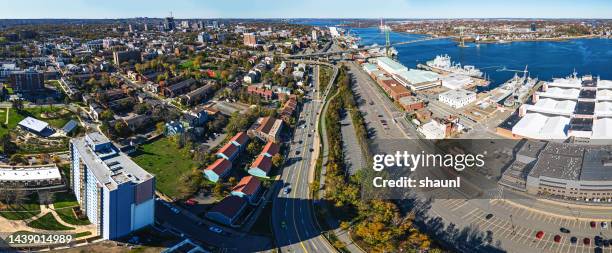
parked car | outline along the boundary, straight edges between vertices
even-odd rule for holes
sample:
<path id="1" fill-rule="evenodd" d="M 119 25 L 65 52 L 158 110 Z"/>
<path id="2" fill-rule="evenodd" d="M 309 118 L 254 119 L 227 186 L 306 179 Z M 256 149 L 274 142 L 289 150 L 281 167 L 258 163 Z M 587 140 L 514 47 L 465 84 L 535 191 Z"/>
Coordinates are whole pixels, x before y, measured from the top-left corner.
<path id="1" fill-rule="evenodd" d="M 570 232 L 571 231 L 566 228 L 562 227 L 560 229 L 561 234 L 562 233 L 564 233 L 569 234 Z"/>
<path id="2" fill-rule="evenodd" d="M 211 226 L 210 228 L 209 226 L 209 231 L 219 234 L 223 232 L 223 230 L 221 228 L 213 226 Z"/>
<path id="3" fill-rule="evenodd" d="M 596 222 L 595 221 L 591 221 L 590 223 L 590 227 L 592 228 L 596 228 Z"/>
<path id="4" fill-rule="evenodd" d="M 291 187 L 289 186 L 285 188 L 284 187 L 283 193 L 286 195 L 290 193 L 291 191 Z"/>
<path id="5" fill-rule="evenodd" d="M 193 206 L 199 203 L 195 200 L 193 199 L 189 199 L 185 201 L 185 204 L 189 206 Z"/>
<path id="6" fill-rule="evenodd" d="M 544 232 L 542 231 L 538 231 L 535 236 L 537 240 L 538 239 L 542 239 L 544 235 Z"/>
<path id="7" fill-rule="evenodd" d="M 485 219 L 489 220 L 489 219 L 493 218 L 494 215 L 491 213 L 490 213 L 486 215 L 485 218 Z"/>
<path id="8" fill-rule="evenodd" d="M 559 243 L 561 240 L 561 236 L 559 235 L 555 235 L 554 238 L 554 242 Z"/>
<path id="9" fill-rule="evenodd" d="M 572 244 L 576 244 L 578 239 L 576 238 L 578 237 L 572 236 L 570 239 L 570 243 Z"/>
<path id="10" fill-rule="evenodd" d="M 589 239 L 591 238 L 584 238 L 583 241 L 584 245 L 590 245 L 591 240 Z"/>

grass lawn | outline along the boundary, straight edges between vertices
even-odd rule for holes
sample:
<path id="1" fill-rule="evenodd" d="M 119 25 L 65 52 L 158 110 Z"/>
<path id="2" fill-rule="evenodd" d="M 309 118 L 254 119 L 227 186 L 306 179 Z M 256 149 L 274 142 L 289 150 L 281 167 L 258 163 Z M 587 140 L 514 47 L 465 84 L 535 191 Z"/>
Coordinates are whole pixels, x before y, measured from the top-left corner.
<path id="1" fill-rule="evenodd" d="M 23 112 L 19 113 L 11 107 L 9 110 L 9 121 L 7 127 L 3 127 L 3 123 L 5 123 L 6 119 L 6 108 L 0 108 L 0 126 L 0 136 L 16 128 L 19 122 L 28 116 L 31 116 L 40 120 L 42 120 L 50 124 L 50 126 L 57 128 L 61 128 L 71 119 L 76 119 L 75 113 L 67 112 L 52 118 L 45 118 L 41 117 L 41 113 L 59 112 L 63 108 L 57 107 L 42 106 L 44 107 L 25 108 Z"/>
<path id="2" fill-rule="evenodd" d="M 12 108 L 8 109 L 9 117 L 9 121 L 7 127 L 5 128 L 3 124 L 4 124 L 6 120 L 6 116 L 7 108 L 3 108 L 1 109 L 0 118 L 0 123 L 2 123 L 0 127 L 0 136 L 7 133 L 11 130 L 15 129 L 20 121 L 24 119 L 26 117 L 25 116 L 18 113 L 13 109 Z"/>
<path id="3" fill-rule="evenodd" d="M 150 143 L 140 146 L 133 158 L 134 161 L 143 168 L 156 176 L 156 189 L 172 197 L 177 196 L 177 185 L 180 184 L 179 179 L 184 172 L 189 171 L 193 168 L 199 165 L 191 159 L 188 149 L 179 149 L 175 141 L 171 138 L 166 137 Z"/>
<path id="4" fill-rule="evenodd" d="M 51 126 L 55 128 L 61 128 L 71 119 L 77 119 L 74 113 L 63 110 L 63 107 L 39 106 L 41 107 L 27 108 L 24 109 L 26 116 L 32 116 L 40 120 L 47 122 Z M 59 113 L 51 118 L 47 118 L 40 116 L 44 113 Z"/>
<path id="5" fill-rule="evenodd" d="M 0 216 L 10 220 L 22 220 L 30 218 L 40 213 L 40 207 L 37 194 L 32 194 L 23 204 L 19 205 L 13 205 L 2 206 L 3 209 L 0 210 Z"/>
<path id="6" fill-rule="evenodd" d="M 84 232 L 76 233 L 75 236 L 75 238 L 78 238 L 88 236 L 92 234 L 90 231 L 86 231 Z"/>
<path id="7" fill-rule="evenodd" d="M 74 228 L 65 226 L 59 223 L 50 212 L 41 217 L 27 224 L 30 227 L 38 229 L 48 230 L 52 230 L 56 231 L 61 230 L 74 230 Z"/>
<path id="8" fill-rule="evenodd" d="M 65 208 L 61 209 L 57 209 L 55 210 L 59 217 L 65 222 L 69 224 L 76 225 L 87 225 L 91 224 L 88 219 L 80 219 L 76 217 L 72 210 L 72 208 Z"/>
<path id="9" fill-rule="evenodd" d="M 75 197 L 72 193 L 66 192 L 58 192 L 54 194 L 54 207 L 55 209 L 59 209 L 69 207 L 74 207 L 78 206 L 78 203 Z"/>

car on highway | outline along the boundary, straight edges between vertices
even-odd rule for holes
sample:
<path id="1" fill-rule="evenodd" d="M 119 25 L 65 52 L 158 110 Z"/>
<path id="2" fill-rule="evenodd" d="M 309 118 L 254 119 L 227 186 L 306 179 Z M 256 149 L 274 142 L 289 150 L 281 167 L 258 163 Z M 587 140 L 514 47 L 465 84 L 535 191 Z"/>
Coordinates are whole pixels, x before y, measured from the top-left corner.
<path id="1" fill-rule="evenodd" d="M 297 142 L 299 143 L 297 144 L 302 144 L 304 142 L 301 140 Z"/>
<path id="2" fill-rule="evenodd" d="M 596 228 L 597 223 L 595 221 L 591 221 L 590 223 L 590 227 L 592 228 Z"/>
<path id="3" fill-rule="evenodd" d="M 287 226 L 285 221 L 282 221 L 281 224 L 281 228 L 286 229 Z"/>
<path id="4" fill-rule="evenodd" d="M 538 239 L 542 239 L 544 236 L 544 232 L 542 231 L 538 231 L 535 236 L 537 240 Z"/>
<path id="5" fill-rule="evenodd" d="M 378 117 L 381 118 L 384 116 L 381 114 L 379 114 Z"/>
<path id="6" fill-rule="evenodd" d="M 310 147 L 309 152 L 314 152 L 314 150 L 315 149 L 311 148 Z"/>
<path id="7" fill-rule="evenodd" d="M 562 227 L 560 229 L 561 234 L 562 233 L 564 233 L 569 234 L 571 231 L 569 229 Z"/>
<path id="8" fill-rule="evenodd" d="M 374 103 L 375 102 L 371 101 L 370 100 L 369 105 L 374 105 Z"/>
<path id="9" fill-rule="evenodd" d="M 291 188 L 292 187 L 288 186 L 287 187 L 283 189 L 283 193 L 286 195 L 290 193 L 291 192 Z"/>
<path id="10" fill-rule="evenodd" d="M 586 245 L 590 245 L 591 240 L 589 239 L 591 238 L 584 238 L 583 240 L 583 244 Z"/>
<path id="11" fill-rule="evenodd" d="M 573 235 L 570 239 L 570 243 L 572 244 L 576 244 L 578 240 L 578 238 L 574 236 Z"/>
<path id="12" fill-rule="evenodd" d="M 185 201 L 185 205 L 192 206 L 196 205 L 197 204 L 199 203 L 195 200 L 193 199 L 189 199 Z"/>
<path id="13" fill-rule="evenodd" d="M 295 155 L 299 155 L 300 153 L 299 149 L 298 151 L 297 149 L 295 152 Z"/>
<path id="14" fill-rule="evenodd" d="M 559 243 L 561 240 L 561 236 L 559 235 L 555 235 L 554 238 L 554 242 Z"/>
<path id="15" fill-rule="evenodd" d="M 603 240 L 603 246 L 606 247 L 610 247 L 610 243 L 611 244 L 610 240 Z"/>
<path id="16" fill-rule="evenodd" d="M 491 213 L 490 213 L 486 215 L 485 218 L 485 219 L 489 220 L 489 219 L 493 218 L 494 215 Z"/>
<path id="17" fill-rule="evenodd" d="M 220 228 L 215 226 L 211 226 L 210 228 L 209 226 L 209 231 L 219 234 L 220 234 L 224 231 Z"/>

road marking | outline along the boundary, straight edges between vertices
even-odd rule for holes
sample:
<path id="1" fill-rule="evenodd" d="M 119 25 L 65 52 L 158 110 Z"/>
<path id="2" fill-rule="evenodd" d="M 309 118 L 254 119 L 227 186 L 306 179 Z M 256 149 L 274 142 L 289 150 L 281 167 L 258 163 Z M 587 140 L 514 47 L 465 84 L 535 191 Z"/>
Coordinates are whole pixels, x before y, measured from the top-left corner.
<path id="1" fill-rule="evenodd" d="M 468 216 L 469 216 L 474 212 L 480 209 L 476 208 L 475 208 L 469 212 L 461 217 L 463 219 L 464 219 Z"/>

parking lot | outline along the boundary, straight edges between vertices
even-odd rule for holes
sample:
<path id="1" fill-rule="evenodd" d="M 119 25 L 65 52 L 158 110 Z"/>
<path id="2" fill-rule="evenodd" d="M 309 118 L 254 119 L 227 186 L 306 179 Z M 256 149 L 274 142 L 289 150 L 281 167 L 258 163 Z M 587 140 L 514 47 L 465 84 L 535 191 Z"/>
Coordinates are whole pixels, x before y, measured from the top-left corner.
<path id="1" fill-rule="evenodd" d="M 502 200 L 490 200 L 488 206 L 479 206 L 474 203 L 489 200 L 475 200 L 456 199 L 452 200 L 437 200 L 435 210 L 441 210 L 446 209 L 448 212 L 444 219 L 447 224 L 451 222 L 464 226 L 474 226 L 485 235 L 489 230 L 493 238 L 492 243 L 500 242 L 502 247 L 510 252 L 595 252 L 597 247 L 593 237 L 598 236 L 605 240 L 610 240 L 612 236 L 612 231 L 610 227 L 610 220 L 606 220 L 608 228 L 602 228 L 601 224 L 602 220 L 595 220 L 595 228 L 591 227 L 591 220 L 580 218 L 556 216 L 525 208 L 515 206 L 511 202 Z M 599 252 L 612 252 L 612 247 L 601 244 Z M 560 228 L 567 228 L 570 233 L 561 233 Z M 583 238 L 589 238 L 590 242 L 587 246 L 583 242 Z M 575 244 L 570 241 L 570 237 L 576 237 Z M 536 236 L 539 231 L 543 232 L 540 239 Z M 558 234 L 558 243 L 554 240 Z"/>

